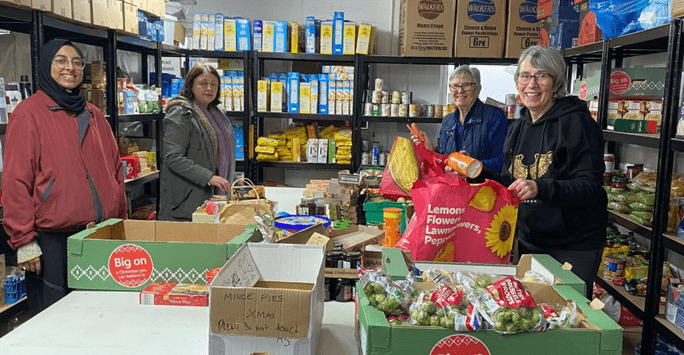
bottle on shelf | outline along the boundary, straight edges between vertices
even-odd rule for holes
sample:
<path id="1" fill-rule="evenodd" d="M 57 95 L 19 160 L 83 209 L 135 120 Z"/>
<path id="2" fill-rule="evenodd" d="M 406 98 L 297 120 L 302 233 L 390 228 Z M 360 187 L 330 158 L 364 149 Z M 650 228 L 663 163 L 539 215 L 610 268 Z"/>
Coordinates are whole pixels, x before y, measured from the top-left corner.
<path id="1" fill-rule="evenodd" d="M 24 74 L 20 76 L 19 88 L 21 93 L 22 99 L 23 100 L 27 98 L 32 94 L 31 83 L 29 82 L 28 75 Z"/>

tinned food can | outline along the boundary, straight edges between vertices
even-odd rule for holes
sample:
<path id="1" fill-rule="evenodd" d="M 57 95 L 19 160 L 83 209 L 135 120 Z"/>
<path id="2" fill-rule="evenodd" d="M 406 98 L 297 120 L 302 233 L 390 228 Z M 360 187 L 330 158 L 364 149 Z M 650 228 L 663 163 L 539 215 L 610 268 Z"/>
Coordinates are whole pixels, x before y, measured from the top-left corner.
<path id="1" fill-rule="evenodd" d="M 399 91 L 394 91 L 392 92 L 391 103 L 395 104 L 399 104 L 402 103 L 402 93 Z"/>
<path id="2" fill-rule="evenodd" d="M 386 247 L 394 247 L 398 241 L 401 236 L 401 223 L 402 209 L 395 207 L 388 207 L 383 210 L 383 228 L 385 233 L 385 237 L 382 241 L 382 245 Z"/>
<path id="3" fill-rule="evenodd" d="M 380 116 L 380 104 L 372 104 L 372 116 Z"/>
<path id="4" fill-rule="evenodd" d="M 408 104 L 400 104 L 398 110 L 398 116 L 401 117 L 407 117 L 408 115 L 408 108 L 409 110 Z"/>
<path id="5" fill-rule="evenodd" d="M 369 102 L 364 104 L 364 116 L 372 116 L 373 112 L 373 104 Z"/>
<path id="6" fill-rule="evenodd" d="M 387 91 L 381 91 L 381 103 L 384 104 L 389 104 L 390 102 L 390 93 Z"/>
<path id="7" fill-rule="evenodd" d="M 466 155 L 464 155 L 458 152 L 454 152 L 449 155 L 447 163 L 449 167 L 460 174 L 470 178 L 474 178 L 478 176 L 481 172 L 483 168 L 482 163 L 478 160 Z"/>
<path id="8" fill-rule="evenodd" d="M 396 104 L 392 103 L 390 109 L 390 115 L 393 117 L 398 117 L 399 115 L 399 104 Z"/>
<path id="9" fill-rule="evenodd" d="M 409 107 L 409 117 L 420 117 L 420 105 L 418 104 L 410 104 Z"/>
<path id="10" fill-rule="evenodd" d="M 386 103 L 382 103 L 384 104 L 381 104 L 381 116 L 386 117 L 390 116 L 391 110 L 391 104 Z"/>
<path id="11" fill-rule="evenodd" d="M 425 117 L 434 117 L 435 105 L 427 105 L 425 112 Z"/>
<path id="12" fill-rule="evenodd" d="M 411 104 L 412 98 L 412 93 L 408 91 L 402 91 L 401 94 L 401 103 L 404 104 Z"/>
<path id="13" fill-rule="evenodd" d="M 381 91 L 376 90 L 372 92 L 371 103 L 375 104 L 379 104 L 381 103 L 382 91 Z"/>
<path id="14" fill-rule="evenodd" d="M 434 117 L 438 117 L 439 118 L 443 117 L 443 106 L 438 104 L 436 105 L 434 105 Z"/>

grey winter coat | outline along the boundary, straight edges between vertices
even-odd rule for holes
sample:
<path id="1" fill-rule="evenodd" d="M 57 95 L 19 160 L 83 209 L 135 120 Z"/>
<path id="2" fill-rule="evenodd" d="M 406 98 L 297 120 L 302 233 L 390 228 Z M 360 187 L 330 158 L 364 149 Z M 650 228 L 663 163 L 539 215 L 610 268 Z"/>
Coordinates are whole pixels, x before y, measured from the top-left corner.
<path id="1" fill-rule="evenodd" d="M 208 185 L 210 178 L 218 172 L 209 136 L 200 121 L 199 115 L 203 115 L 202 110 L 196 106 L 193 110 L 193 103 L 182 96 L 171 101 L 167 107 L 167 112 L 164 119 L 163 150 L 163 163 L 160 182 L 161 187 L 158 220 L 190 221 L 194 211 L 213 195 L 213 188 Z"/>

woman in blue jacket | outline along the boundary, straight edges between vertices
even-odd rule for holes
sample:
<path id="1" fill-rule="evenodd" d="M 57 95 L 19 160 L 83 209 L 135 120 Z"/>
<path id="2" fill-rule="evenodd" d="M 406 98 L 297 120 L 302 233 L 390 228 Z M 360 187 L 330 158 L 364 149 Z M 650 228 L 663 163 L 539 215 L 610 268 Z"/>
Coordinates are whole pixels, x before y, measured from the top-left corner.
<path id="1" fill-rule="evenodd" d="M 456 151 L 464 153 L 481 161 L 486 169 L 497 172 L 501 171 L 503 164 L 503 145 L 506 137 L 508 126 L 505 114 L 501 109 L 491 105 L 484 104 L 478 97 L 481 90 L 480 73 L 477 68 L 461 65 L 449 77 L 450 96 L 453 103 L 457 106 L 457 110 L 445 117 L 442 123 L 439 136 L 439 154 L 449 154 Z M 424 143 L 427 148 L 433 151 L 437 151 L 430 140 L 426 138 Z M 416 137 L 412 135 L 412 140 L 416 141 Z"/>

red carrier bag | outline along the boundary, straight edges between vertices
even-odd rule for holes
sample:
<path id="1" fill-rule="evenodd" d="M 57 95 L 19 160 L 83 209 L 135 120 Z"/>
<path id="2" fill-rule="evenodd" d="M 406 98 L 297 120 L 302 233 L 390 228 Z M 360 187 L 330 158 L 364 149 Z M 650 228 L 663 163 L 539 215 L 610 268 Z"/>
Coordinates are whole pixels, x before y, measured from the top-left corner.
<path id="1" fill-rule="evenodd" d="M 454 174 L 443 174 L 442 176 L 423 179 L 415 182 L 411 191 L 415 212 L 404 233 L 395 247 L 410 251 L 414 260 L 431 261 L 437 259 L 443 261 L 508 264 L 514 240 L 518 202 L 508 189 L 495 181 L 489 180 L 481 184 L 469 184 L 464 178 Z"/>

